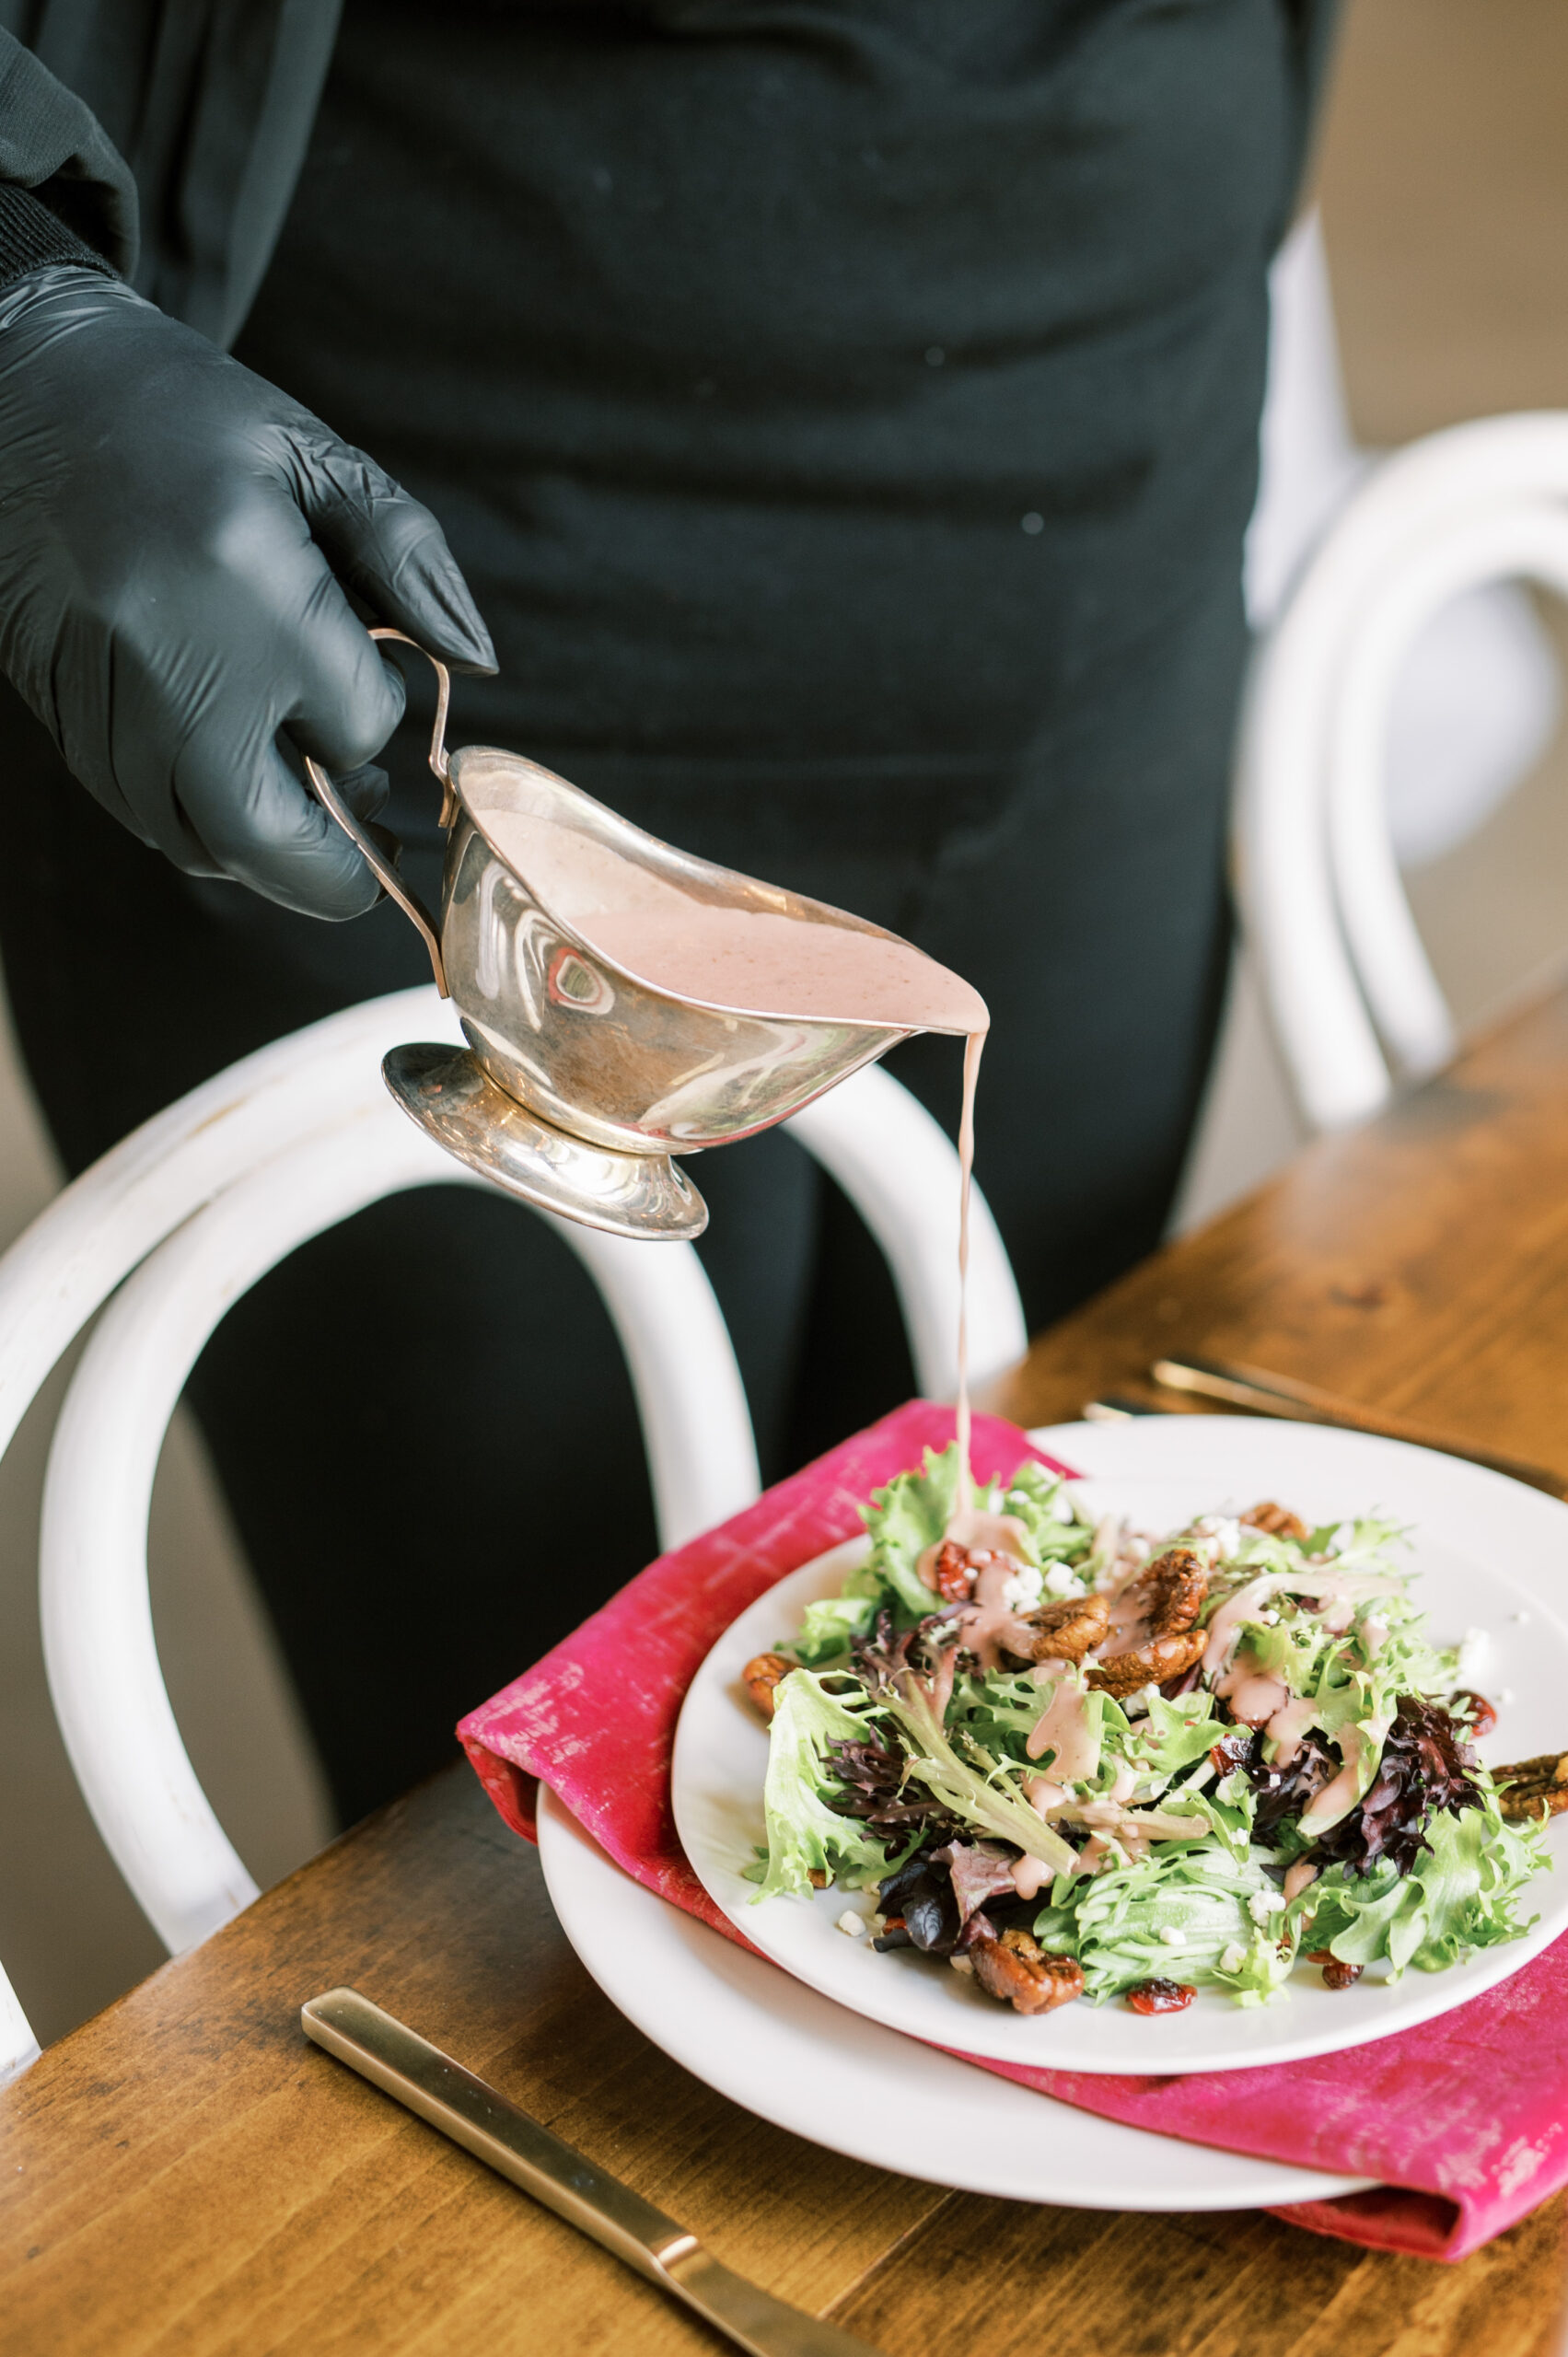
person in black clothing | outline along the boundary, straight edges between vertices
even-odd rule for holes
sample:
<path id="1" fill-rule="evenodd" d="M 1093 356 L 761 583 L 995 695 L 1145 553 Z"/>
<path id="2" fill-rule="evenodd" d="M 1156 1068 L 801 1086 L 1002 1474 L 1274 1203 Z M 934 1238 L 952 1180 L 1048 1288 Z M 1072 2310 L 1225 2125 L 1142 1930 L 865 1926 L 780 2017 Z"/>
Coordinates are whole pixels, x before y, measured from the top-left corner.
<path id="1" fill-rule="evenodd" d="M 461 668 L 453 734 L 528 752 L 680 846 L 858 911 L 970 978 L 992 1005 L 978 1164 L 1036 1325 L 1086 1296 L 1158 1240 L 1214 1039 L 1228 938 L 1223 873 L 1227 755 L 1243 657 L 1240 546 L 1255 488 L 1270 258 L 1293 205 L 1328 11 L 1305 0 L 355 0 L 307 12 L 274 0 L 0 0 L 0 627 L 6 811 L 0 943 L 28 1063 L 67 1164 L 79 1168 L 171 1097 L 272 1036 L 421 974 L 420 945 L 299 784 L 302 753 L 324 759 L 401 839 L 412 879 L 433 890 L 440 841 L 417 736 L 362 620 L 395 621 Z M 442 1190 L 382 1204 L 303 1250 L 238 1307 L 203 1356 L 192 1395 L 348 1819 L 446 1756 L 452 1719 L 571 1627 L 652 1550 L 651 1519 L 628 1383 L 587 1279 L 542 1225 L 503 1202 Z M 848 1209 L 787 1139 L 776 1132 L 703 1160 L 714 1222 L 702 1248 L 738 1345 L 770 1475 L 890 1405 L 911 1384 L 889 1283 Z M 519 1518 L 505 1560 L 475 1561 L 446 1520 L 447 1470 L 468 1451 L 505 1473 Z M 950 1124 L 958 1089 L 951 1043 L 912 1041 L 892 1067 Z"/>

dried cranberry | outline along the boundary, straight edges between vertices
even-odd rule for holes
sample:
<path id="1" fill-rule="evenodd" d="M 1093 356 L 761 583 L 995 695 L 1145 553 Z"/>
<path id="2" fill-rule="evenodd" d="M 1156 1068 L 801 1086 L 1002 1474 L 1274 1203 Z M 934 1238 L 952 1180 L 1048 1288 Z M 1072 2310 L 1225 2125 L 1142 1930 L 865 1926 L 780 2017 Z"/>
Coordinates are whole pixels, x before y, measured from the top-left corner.
<path id="1" fill-rule="evenodd" d="M 1127 1992 L 1127 2004 L 1136 2013 L 1145 2015 L 1162 2014 L 1184 2010 L 1194 2000 L 1195 1987 L 1161 1978 L 1150 1978 L 1136 1984 Z"/>
<path id="2" fill-rule="evenodd" d="M 1468 1706 L 1472 1715 L 1466 1735 L 1470 1740 L 1479 1739 L 1490 1734 L 1497 1723 L 1497 1709 L 1488 1699 L 1472 1689 L 1460 1689 L 1452 1697 L 1455 1706 Z"/>
<path id="3" fill-rule="evenodd" d="M 1353 1985 L 1363 1975 L 1363 1966 L 1339 1960 L 1330 1950 L 1307 1952 L 1307 1960 L 1321 1967 L 1324 1984 L 1330 1990 L 1339 1991 Z"/>
<path id="4" fill-rule="evenodd" d="M 972 1596 L 976 1576 L 974 1568 L 965 1550 L 951 1539 L 945 1540 L 935 1561 L 934 1582 L 936 1592 L 946 1601 L 951 1603 L 967 1603 Z"/>
<path id="5" fill-rule="evenodd" d="M 1209 1756 L 1217 1773 L 1223 1777 L 1237 1768 L 1253 1762 L 1257 1753 L 1257 1738 L 1252 1731 L 1243 1726 L 1223 1736 L 1211 1749 Z"/>

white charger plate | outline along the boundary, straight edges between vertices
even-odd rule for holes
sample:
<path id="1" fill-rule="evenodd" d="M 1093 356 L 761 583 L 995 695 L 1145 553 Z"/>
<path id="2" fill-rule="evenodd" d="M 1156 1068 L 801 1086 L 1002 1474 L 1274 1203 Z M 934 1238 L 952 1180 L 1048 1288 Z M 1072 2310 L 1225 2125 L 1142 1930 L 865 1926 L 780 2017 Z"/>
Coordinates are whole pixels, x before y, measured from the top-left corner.
<path id="1" fill-rule="evenodd" d="M 880 1955 L 836 1929 L 847 1899 L 840 1890 L 758 1903 L 744 1873 L 763 1836 L 761 1796 L 768 1738 L 738 1680 L 744 1662 L 793 1631 L 807 1601 L 835 1592 L 865 1542 L 855 1539 L 784 1579 L 726 1630 L 692 1682 L 678 1726 L 672 1776 L 676 1822 L 684 1849 L 710 1896 L 757 1946 L 792 1975 L 842 2006 L 926 2044 L 1033 2067 L 1086 2073 L 1147 2074 L 1262 2067 L 1350 2048 L 1426 2022 L 1510 1977 L 1568 1927 L 1568 1875 L 1542 1874 L 1529 1898 L 1539 1920 L 1526 1936 L 1439 1974 L 1410 1973 L 1393 1985 L 1370 1974 L 1349 1991 L 1332 1991 L 1305 1965 L 1274 2003 L 1248 2010 L 1207 1989 L 1182 2013 L 1145 2019 L 1115 2002 L 1097 2009 L 1082 2003 L 1031 2020 L 993 2003 L 969 1979 L 907 1950 Z M 1318 1524 L 1377 1511 L 1411 1526 L 1415 1591 L 1437 1643 L 1455 1643 L 1471 1624 L 1488 1628 L 1491 1652 L 1475 1682 L 1494 1696 L 1512 1693 L 1482 1756 L 1510 1759 L 1568 1746 L 1568 1636 L 1554 1608 L 1568 1596 L 1568 1506 L 1489 1471 L 1400 1443 L 1319 1428 L 1206 1417 L 1066 1428 L 1050 1437 L 1053 1451 L 1085 1472 L 1084 1492 L 1095 1511 L 1124 1511 L 1144 1530 L 1168 1531 L 1197 1513 L 1236 1511 L 1270 1495 Z M 1558 1853 L 1568 1820 L 1557 1819 L 1549 1837 Z"/>
<path id="2" fill-rule="evenodd" d="M 540 1852 L 549 1895 L 569 1941 L 605 1995 L 656 2046 L 729 2100 L 803 2138 L 877 2167 L 968 2191 L 1072 2207 L 1130 2211 L 1228 2211 L 1325 2199 L 1365 2189 L 1372 2181 L 1266 2162 L 1180 2142 L 1095 2117 L 898 2035 L 837 2005 L 657 1897 L 618 1868 L 557 1797 L 540 1791 Z"/>

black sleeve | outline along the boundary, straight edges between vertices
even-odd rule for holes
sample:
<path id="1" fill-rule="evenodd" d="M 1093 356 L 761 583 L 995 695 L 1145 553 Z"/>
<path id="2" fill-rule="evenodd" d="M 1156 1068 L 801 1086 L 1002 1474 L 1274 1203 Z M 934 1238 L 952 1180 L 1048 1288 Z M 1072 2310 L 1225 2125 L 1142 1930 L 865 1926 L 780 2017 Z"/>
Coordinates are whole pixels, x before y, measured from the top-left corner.
<path id="1" fill-rule="evenodd" d="M 134 264 L 137 242 L 137 193 L 131 171 L 87 107 L 59 82 L 11 34 L 0 31 L 0 289 L 29 273 L 55 262 L 73 262 L 128 275 Z"/>

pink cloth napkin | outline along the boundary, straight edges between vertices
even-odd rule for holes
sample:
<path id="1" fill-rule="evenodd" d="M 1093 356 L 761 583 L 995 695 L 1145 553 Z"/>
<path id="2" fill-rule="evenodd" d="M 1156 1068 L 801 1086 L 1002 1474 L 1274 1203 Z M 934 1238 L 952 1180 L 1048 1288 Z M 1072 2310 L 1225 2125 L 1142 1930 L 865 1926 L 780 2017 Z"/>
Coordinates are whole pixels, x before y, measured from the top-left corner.
<path id="1" fill-rule="evenodd" d="M 1568 1938 L 1508 1980 L 1430 2024 L 1334 2056 L 1250 2072 L 1134 2078 L 1045 2072 L 965 2058 L 1086 2110 L 1198 2143 L 1379 2180 L 1376 2191 L 1283 2207 L 1275 2213 L 1307 2228 L 1376 2247 L 1452 2260 L 1465 2257 L 1568 2183 Z M 701 1887 L 677 1840 L 669 1801 L 669 1765 L 676 1721 L 690 1681 L 723 1630 L 769 1585 L 862 1527 L 858 1508 L 872 1491 L 953 1437 L 952 1410 L 917 1401 L 907 1405 L 770 1491 L 729 1522 L 655 1562 L 562 1644 L 460 1724 L 459 1737 L 501 1816 L 520 1834 L 536 1839 L 537 1783 L 543 1779 L 627 1873 L 733 1940 L 739 1937 Z M 992 1417 L 975 1417 L 972 1463 L 981 1480 L 1008 1474 L 1033 1451 L 1016 1428 Z"/>

